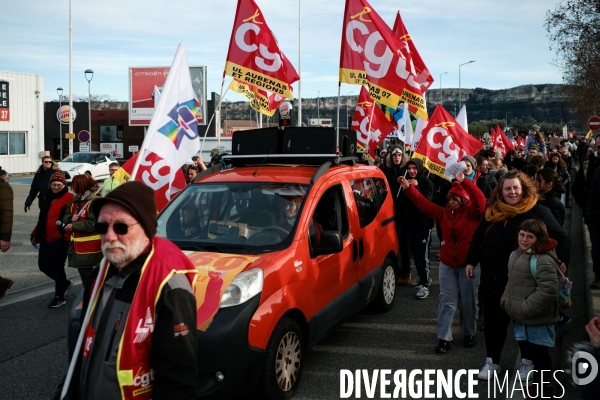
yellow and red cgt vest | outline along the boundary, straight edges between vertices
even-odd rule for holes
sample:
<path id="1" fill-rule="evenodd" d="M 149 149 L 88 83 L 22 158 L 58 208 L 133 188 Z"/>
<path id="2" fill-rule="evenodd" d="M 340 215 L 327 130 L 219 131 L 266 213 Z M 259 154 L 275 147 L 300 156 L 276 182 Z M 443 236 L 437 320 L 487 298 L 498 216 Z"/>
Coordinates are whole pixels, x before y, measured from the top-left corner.
<path id="1" fill-rule="evenodd" d="M 152 396 L 154 376 L 151 363 L 152 334 L 154 329 L 156 305 L 163 287 L 174 274 L 185 274 L 193 287 L 197 270 L 189 259 L 173 244 L 167 240 L 159 237 L 154 237 L 152 241 L 152 248 L 142 268 L 139 283 L 126 319 L 124 331 L 119 343 L 116 366 L 116 371 L 122 399 L 151 400 Z M 93 345 L 95 331 L 88 322 L 84 342 L 83 357 L 87 358 Z M 100 289 L 96 297 L 90 300 L 91 314 L 92 315 L 99 299 Z M 103 276 L 98 276 L 101 288 L 106 278 L 107 267 Z"/>
<path id="2" fill-rule="evenodd" d="M 99 234 L 95 232 L 89 233 L 82 233 L 72 231 L 70 239 L 73 242 L 75 253 L 80 254 L 90 254 L 99 253 L 101 250 L 101 243 Z M 86 204 L 85 208 L 79 216 L 78 221 L 86 221 L 89 217 L 89 208 L 92 204 Z M 77 213 L 77 205 L 74 201 L 71 207 L 71 214 L 74 215 Z M 91 203 L 93 199 L 88 202 Z"/>

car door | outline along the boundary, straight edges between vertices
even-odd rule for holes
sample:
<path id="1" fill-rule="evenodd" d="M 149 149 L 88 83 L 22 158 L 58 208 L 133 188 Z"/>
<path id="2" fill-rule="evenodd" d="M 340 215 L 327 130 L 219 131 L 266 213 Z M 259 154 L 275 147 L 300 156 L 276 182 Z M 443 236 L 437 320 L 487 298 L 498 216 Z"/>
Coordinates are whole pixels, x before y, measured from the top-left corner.
<path id="1" fill-rule="evenodd" d="M 109 176 L 109 171 L 107 159 L 105 153 L 101 153 L 94 156 L 93 161 L 93 176 L 97 179 L 103 179 Z"/>
<path id="2" fill-rule="evenodd" d="M 356 279 L 356 272 L 357 262 L 354 253 L 354 239 L 348 216 L 354 206 L 348 203 L 344 192 L 348 190 L 339 174 L 331 178 L 324 183 L 315 194 L 312 206 L 309 210 L 310 217 L 305 220 L 309 240 L 305 240 L 310 255 L 308 260 L 311 306 L 316 322 L 313 339 L 324 335 L 346 316 L 356 312 L 350 305 L 355 304 L 359 298 L 360 292 Z M 314 256 L 311 251 L 319 245 L 319 238 L 324 232 L 333 232 L 340 234 L 342 241 L 342 248 L 340 252 Z"/>

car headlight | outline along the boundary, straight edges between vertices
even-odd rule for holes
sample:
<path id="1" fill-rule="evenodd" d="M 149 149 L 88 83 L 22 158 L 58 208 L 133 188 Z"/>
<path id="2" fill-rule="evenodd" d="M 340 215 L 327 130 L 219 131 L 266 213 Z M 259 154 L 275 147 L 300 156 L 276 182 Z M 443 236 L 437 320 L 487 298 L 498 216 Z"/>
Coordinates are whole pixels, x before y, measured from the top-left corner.
<path id="1" fill-rule="evenodd" d="M 78 165 L 73 167 L 68 171 L 76 171 L 82 168 L 84 166 L 80 165 Z"/>
<path id="2" fill-rule="evenodd" d="M 242 272 L 235 277 L 223 294 L 221 299 L 220 308 L 232 307 L 243 303 L 254 297 L 256 295 L 262 292 L 263 282 L 263 270 L 258 268 Z"/>

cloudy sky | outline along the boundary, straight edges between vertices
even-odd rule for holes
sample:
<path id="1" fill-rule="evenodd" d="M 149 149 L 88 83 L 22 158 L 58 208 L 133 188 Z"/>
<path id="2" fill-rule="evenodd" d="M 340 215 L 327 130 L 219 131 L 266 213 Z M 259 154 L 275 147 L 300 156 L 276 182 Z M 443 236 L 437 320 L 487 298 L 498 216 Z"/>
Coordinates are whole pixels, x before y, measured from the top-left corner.
<path id="1" fill-rule="evenodd" d="M 556 7 L 557 0 L 424 0 L 411 2 L 370 0 L 371 7 L 392 27 L 398 9 L 421 55 L 435 79 L 434 88 L 440 88 L 440 73 L 449 72 L 442 77 L 443 88 L 459 87 L 459 64 L 472 60 L 477 62 L 461 67 L 461 87 L 499 89 L 528 84 L 561 83 L 561 73 L 552 63 L 555 54 L 550 51 L 544 21 L 547 11 Z M 87 82 L 83 74 L 86 69 L 94 70 L 91 93 L 125 101 L 129 98 L 128 66 L 170 66 L 180 41 L 185 44 L 189 65 L 207 65 L 209 90 L 219 93 L 237 0 L 121 0 L 75 1 L 72 8 L 73 30 L 73 97 L 87 97 Z M 69 1 L 16 0 L 3 2 L 0 18 L 0 70 L 44 75 L 44 100 L 57 100 L 56 88 L 61 87 L 69 94 Z M 302 98 L 337 95 L 340 42 L 345 0 L 300 0 L 302 24 L 301 68 Z M 283 51 L 298 69 L 298 0 L 256 0 L 270 28 L 274 32 Z M 344 84 L 340 93 L 358 93 L 358 87 Z M 230 92 L 224 97 L 231 101 L 244 100 L 243 96 Z"/>

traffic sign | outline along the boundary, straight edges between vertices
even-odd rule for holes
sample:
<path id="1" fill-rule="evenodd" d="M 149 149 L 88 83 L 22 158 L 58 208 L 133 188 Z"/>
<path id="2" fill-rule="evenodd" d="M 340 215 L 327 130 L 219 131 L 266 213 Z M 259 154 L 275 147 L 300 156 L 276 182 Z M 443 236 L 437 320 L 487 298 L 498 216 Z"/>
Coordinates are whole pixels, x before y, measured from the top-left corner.
<path id="1" fill-rule="evenodd" d="M 90 147 L 89 144 L 85 144 L 81 143 L 79 145 L 79 151 L 82 152 L 86 152 L 90 151 Z"/>
<path id="2" fill-rule="evenodd" d="M 594 131 L 600 129 L 600 117 L 599 117 L 595 115 L 589 118 L 587 123 L 589 128 L 590 129 Z"/>
<path id="3" fill-rule="evenodd" d="M 78 137 L 79 141 L 84 143 L 89 141 L 90 139 L 90 134 L 87 130 L 83 130 L 78 133 Z"/>
<path id="4" fill-rule="evenodd" d="M 75 138 L 75 134 L 73 133 L 66 133 L 65 135 L 65 139 L 73 139 Z"/>

